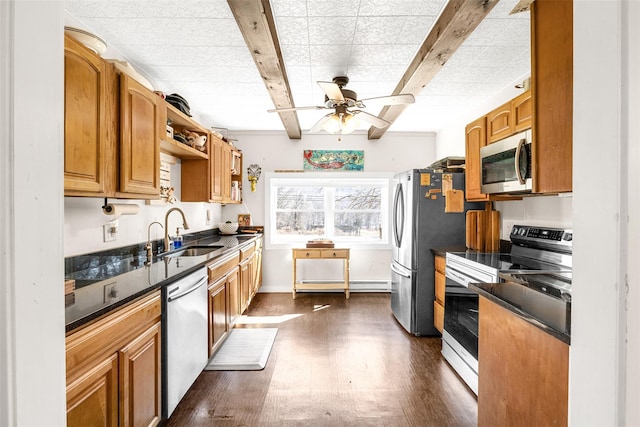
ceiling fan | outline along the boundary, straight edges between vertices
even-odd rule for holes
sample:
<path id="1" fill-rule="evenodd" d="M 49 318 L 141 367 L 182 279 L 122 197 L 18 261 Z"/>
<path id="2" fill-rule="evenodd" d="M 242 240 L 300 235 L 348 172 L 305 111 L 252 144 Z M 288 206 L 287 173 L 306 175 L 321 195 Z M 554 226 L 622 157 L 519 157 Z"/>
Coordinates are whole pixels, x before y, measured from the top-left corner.
<path id="1" fill-rule="evenodd" d="M 370 101 L 379 105 L 391 105 L 410 104 L 416 102 L 413 94 L 402 94 L 362 99 L 358 99 L 356 92 L 345 88 L 349 80 L 347 76 L 335 76 L 332 82 L 321 81 L 317 82 L 326 94 L 324 105 L 316 106 L 307 106 L 267 110 L 270 112 L 281 112 L 307 110 L 320 110 L 331 109 L 335 111 L 322 117 L 308 132 L 312 133 L 324 130 L 330 133 L 346 134 L 355 130 L 358 126 L 358 118 L 378 128 L 385 128 L 392 123 L 360 109 L 366 108 L 365 102 Z"/>

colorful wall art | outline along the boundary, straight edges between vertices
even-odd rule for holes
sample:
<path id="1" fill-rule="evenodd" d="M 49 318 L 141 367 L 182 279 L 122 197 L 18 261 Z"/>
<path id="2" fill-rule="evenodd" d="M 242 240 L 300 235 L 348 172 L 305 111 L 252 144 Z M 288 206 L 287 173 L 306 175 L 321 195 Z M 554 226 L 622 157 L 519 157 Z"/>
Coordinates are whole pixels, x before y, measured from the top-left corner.
<path id="1" fill-rule="evenodd" d="M 304 150 L 304 161 L 303 169 L 316 171 L 321 170 L 356 171 L 360 171 L 364 170 L 364 150 Z"/>

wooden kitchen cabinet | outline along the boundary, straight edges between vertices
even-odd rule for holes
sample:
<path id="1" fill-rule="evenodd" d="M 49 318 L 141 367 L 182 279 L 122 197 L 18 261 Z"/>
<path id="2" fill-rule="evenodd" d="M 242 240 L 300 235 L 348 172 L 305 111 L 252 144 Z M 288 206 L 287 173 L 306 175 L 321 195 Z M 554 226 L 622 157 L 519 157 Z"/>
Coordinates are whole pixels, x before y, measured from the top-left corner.
<path id="1" fill-rule="evenodd" d="M 253 265 L 254 270 L 253 281 L 253 289 L 251 293 L 251 299 L 258 292 L 262 284 L 262 251 L 263 241 L 262 237 L 258 237 L 255 244 L 255 261 Z"/>
<path id="2" fill-rule="evenodd" d="M 486 119 L 486 138 L 488 144 L 495 142 L 509 136 L 513 133 L 513 120 L 511 108 L 511 103 L 507 102 L 487 114 Z"/>
<path id="3" fill-rule="evenodd" d="M 465 131 L 466 136 L 465 141 L 466 158 L 465 187 L 466 197 L 467 201 L 487 201 L 489 197 L 481 192 L 481 176 L 480 153 L 480 148 L 486 145 L 486 117 L 483 116 L 466 126 Z"/>
<path id="4" fill-rule="evenodd" d="M 530 6 L 532 45 L 532 63 L 531 81 L 533 104 L 532 131 L 533 193 L 556 193 L 572 191 L 572 134 L 573 104 L 573 1 L 548 1 L 534 1 Z"/>
<path id="5" fill-rule="evenodd" d="M 97 197 L 109 195 L 113 190 L 109 184 L 112 179 L 113 155 L 113 135 L 108 132 L 108 123 L 111 118 L 110 103 L 106 98 L 111 95 L 109 74 L 113 67 L 96 54 L 69 36 L 65 36 L 64 65 L 65 69 L 64 152 L 64 190 L 66 196 L 88 196 Z"/>
<path id="6" fill-rule="evenodd" d="M 239 307 L 239 271 L 238 267 L 239 259 L 239 251 L 236 251 L 221 260 L 216 261 L 208 265 L 208 340 L 209 356 L 210 358 L 224 340 L 240 314 Z"/>
<path id="7" fill-rule="evenodd" d="M 486 116 L 486 120 L 487 144 L 495 142 L 517 133 L 531 128 L 532 124 L 532 116 L 533 108 L 531 91 L 526 91 L 516 97 L 508 102 L 495 109 Z"/>
<path id="8" fill-rule="evenodd" d="M 122 72 L 119 77 L 120 81 L 120 123 L 119 190 L 116 194 L 117 197 L 129 197 L 133 195 L 141 199 L 154 199 L 159 198 L 160 190 L 160 140 L 163 135 L 166 119 L 166 114 L 159 104 L 160 98 L 154 93 Z"/>
<path id="9" fill-rule="evenodd" d="M 159 146 L 166 117 L 160 105 L 158 96 L 125 74 L 115 70 L 114 66 L 71 38 L 65 35 L 65 196 L 110 197 L 144 199 L 158 199 L 160 193 Z"/>
<path id="10" fill-rule="evenodd" d="M 255 245 L 254 243 L 240 250 L 240 287 L 241 291 L 240 295 L 241 305 L 241 312 L 244 312 L 248 307 L 253 296 L 253 291 L 255 286 L 254 281 L 256 260 L 255 255 Z"/>
<path id="11" fill-rule="evenodd" d="M 444 326 L 445 300 L 445 284 L 446 280 L 445 273 L 445 267 L 446 261 L 444 256 L 435 256 L 434 262 L 435 266 L 435 290 L 434 313 L 434 327 L 442 334 Z"/>
<path id="12" fill-rule="evenodd" d="M 484 297 L 479 297 L 479 346 L 478 427 L 531 425 L 535 426 L 566 426 L 568 421 L 568 390 L 569 346 L 558 339 L 527 322 L 506 309 Z"/>
<path id="13" fill-rule="evenodd" d="M 181 171 L 181 195 L 182 201 L 197 202 L 222 202 L 223 198 L 222 192 L 223 182 L 223 146 L 225 143 L 210 132 L 209 137 L 208 146 L 209 153 L 207 159 L 183 159 Z"/>
<path id="14" fill-rule="evenodd" d="M 66 338 L 67 426 L 105 425 L 110 426 L 154 426 L 159 424 L 161 415 L 161 314 L 160 291 L 156 291 L 117 310 L 79 330 L 70 332 Z"/>

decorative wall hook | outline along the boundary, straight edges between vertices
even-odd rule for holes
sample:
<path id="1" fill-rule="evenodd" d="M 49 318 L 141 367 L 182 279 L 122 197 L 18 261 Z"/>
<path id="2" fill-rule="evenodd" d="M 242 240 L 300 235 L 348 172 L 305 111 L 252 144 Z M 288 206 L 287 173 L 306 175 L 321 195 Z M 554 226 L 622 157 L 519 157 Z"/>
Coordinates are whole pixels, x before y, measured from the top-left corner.
<path id="1" fill-rule="evenodd" d="M 261 174 L 261 167 L 257 164 L 251 164 L 247 169 L 248 177 L 249 182 L 250 180 L 251 187 L 251 191 L 255 192 L 256 190 L 256 185 L 259 178 Z"/>

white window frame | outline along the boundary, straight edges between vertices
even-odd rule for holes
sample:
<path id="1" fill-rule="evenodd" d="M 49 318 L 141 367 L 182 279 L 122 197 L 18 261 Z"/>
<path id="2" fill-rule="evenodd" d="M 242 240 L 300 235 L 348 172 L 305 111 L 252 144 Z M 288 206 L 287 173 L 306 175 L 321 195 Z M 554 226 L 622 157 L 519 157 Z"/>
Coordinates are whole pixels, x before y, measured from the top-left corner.
<path id="1" fill-rule="evenodd" d="M 312 186 L 325 186 L 329 187 L 350 186 L 361 184 L 379 184 L 383 186 L 381 211 L 383 228 L 380 240 L 375 242 L 354 239 L 353 237 L 346 238 L 332 237 L 337 246 L 343 245 L 350 248 L 379 249 L 391 249 L 391 243 L 390 239 L 391 231 L 390 216 L 392 195 L 392 183 L 393 175 L 389 173 L 341 172 L 302 172 L 298 173 L 265 173 L 266 186 L 265 203 L 265 249 L 283 249 L 295 247 L 304 247 L 305 243 L 314 238 L 309 236 L 290 236 L 284 237 L 276 235 L 276 211 L 275 206 L 276 200 L 275 187 L 283 185 L 298 185 L 302 182 Z M 333 214 L 328 214 L 325 218 L 325 228 L 333 227 Z"/>

